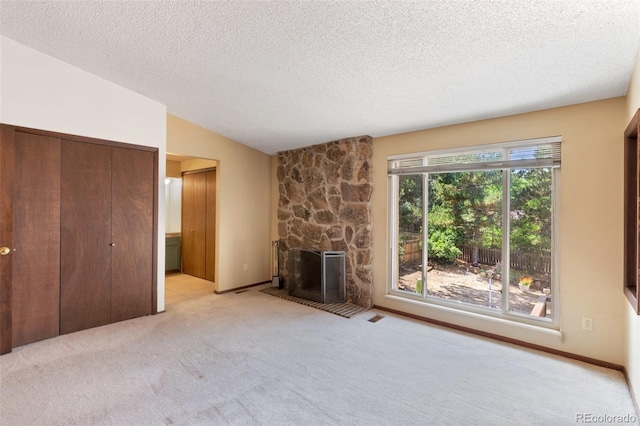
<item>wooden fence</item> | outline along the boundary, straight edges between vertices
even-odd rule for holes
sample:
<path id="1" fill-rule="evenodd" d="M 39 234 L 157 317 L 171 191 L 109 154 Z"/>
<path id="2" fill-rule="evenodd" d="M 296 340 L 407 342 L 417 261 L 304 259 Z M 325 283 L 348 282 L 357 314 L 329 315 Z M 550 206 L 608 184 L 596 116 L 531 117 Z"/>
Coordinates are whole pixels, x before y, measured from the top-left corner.
<path id="1" fill-rule="evenodd" d="M 551 273 L 551 253 L 535 254 L 512 251 L 510 254 L 510 267 L 514 269 L 539 273 Z M 401 257 L 401 262 L 407 264 L 414 265 L 422 262 L 422 250 L 419 245 L 420 240 L 410 240 L 405 242 L 403 255 Z M 478 263 L 486 265 L 496 265 L 496 263 L 502 261 L 502 253 L 501 249 L 494 249 L 478 248 Z M 457 258 L 467 262 L 471 262 L 472 247 L 465 246 L 460 249 L 463 253 Z"/>
<path id="2" fill-rule="evenodd" d="M 405 241 L 404 248 L 404 252 L 401 257 L 401 263 L 409 265 L 414 265 L 418 264 L 422 262 L 422 249 L 420 248 L 420 244 L 421 240 L 417 239 L 415 240 L 411 240 Z"/>
<path id="3" fill-rule="evenodd" d="M 510 268 L 522 271 L 529 271 L 537 273 L 551 273 L 551 252 L 536 254 L 524 252 L 510 251 Z M 502 249 L 496 249 L 478 248 L 478 263 L 486 265 L 494 265 L 502 259 Z M 457 259 L 471 262 L 472 247 L 465 246 L 461 248 L 462 253 Z"/>

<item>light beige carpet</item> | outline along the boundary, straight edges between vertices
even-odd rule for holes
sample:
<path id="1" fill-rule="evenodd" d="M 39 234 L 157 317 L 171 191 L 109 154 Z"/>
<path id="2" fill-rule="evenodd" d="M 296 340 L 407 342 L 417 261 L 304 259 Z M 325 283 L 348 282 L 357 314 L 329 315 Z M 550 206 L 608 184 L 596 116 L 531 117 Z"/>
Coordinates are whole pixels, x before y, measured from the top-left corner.
<path id="1" fill-rule="evenodd" d="M 348 318 L 353 317 L 367 311 L 369 309 L 350 303 L 322 303 L 297 297 L 289 295 L 287 289 L 280 289 L 272 287 L 268 287 L 260 290 L 263 293 L 298 303 Z"/>
<path id="2" fill-rule="evenodd" d="M 0 425 L 166 425 L 540 425 L 573 425 L 579 415 L 636 415 L 622 373 L 373 311 L 348 319 L 264 294 L 256 288 L 237 294 L 209 295 L 172 304 L 165 313 L 75 333 L 20 347 L 0 358 Z M 375 324 L 367 320 L 377 313 L 386 316 Z"/>

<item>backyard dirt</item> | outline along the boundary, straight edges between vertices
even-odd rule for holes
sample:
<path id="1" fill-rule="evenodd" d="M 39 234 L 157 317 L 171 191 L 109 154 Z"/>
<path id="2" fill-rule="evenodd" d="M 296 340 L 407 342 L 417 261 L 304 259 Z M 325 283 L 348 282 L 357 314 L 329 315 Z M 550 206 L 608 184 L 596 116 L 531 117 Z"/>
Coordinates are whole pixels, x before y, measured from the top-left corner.
<path id="1" fill-rule="evenodd" d="M 484 273 L 489 267 L 474 268 L 462 261 L 455 264 L 429 266 L 427 274 L 427 283 L 426 287 L 428 295 L 446 299 L 465 302 L 478 306 L 492 307 L 500 310 L 502 302 L 502 281 L 494 279 L 490 280 Z M 511 283 L 509 289 L 509 306 L 511 311 L 526 314 L 530 314 L 535 304 L 543 293 L 544 284 L 537 282 L 527 292 L 521 291 L 517 283 Z M 405 266 L 401 268 L 398 285 L 399 289 L 410 292 L 415 292 L 417 280 L 421 279 L 422 272 L 418 266 L 413 268 Z"/>

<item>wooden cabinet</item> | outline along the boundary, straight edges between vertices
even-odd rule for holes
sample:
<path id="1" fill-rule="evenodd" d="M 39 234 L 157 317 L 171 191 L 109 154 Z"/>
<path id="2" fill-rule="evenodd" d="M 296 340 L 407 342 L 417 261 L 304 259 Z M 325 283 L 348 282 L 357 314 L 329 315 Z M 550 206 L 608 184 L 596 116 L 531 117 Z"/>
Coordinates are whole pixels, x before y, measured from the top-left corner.
<path id="1" fill-rule="evenodd" d="M 154 313 L 157 305 L 156 271 L 157 217 L 157 149 L 2 125 L 0 143 L 0 198 L 3 202 L 0 218 L 0 246 L 10 247 L 10 255 L 0 257 L 0 353 L 9 352 L 12 347 L 49 337 Z"/>
<path id="2" fill-rule="evenodd" d="M 215 281 L 215 220 L 216 198 L 216 169 L 203 170 L 183 173 L 182 208 L 182 263 L 183 273 L 191 275 L 211 281 Z"/>
<path id="3" fill-rule="evenodd" d="M 624 188 L 625 203 L 624 258 L 624 292 L 637 314 L 640 314 L 640 205 L 640 157 L 639 144 L 640 132 L 639 128 L 640 114 L 640 109 L 632 119 L 625 132 L 624 177 L 625 181 Z"/>

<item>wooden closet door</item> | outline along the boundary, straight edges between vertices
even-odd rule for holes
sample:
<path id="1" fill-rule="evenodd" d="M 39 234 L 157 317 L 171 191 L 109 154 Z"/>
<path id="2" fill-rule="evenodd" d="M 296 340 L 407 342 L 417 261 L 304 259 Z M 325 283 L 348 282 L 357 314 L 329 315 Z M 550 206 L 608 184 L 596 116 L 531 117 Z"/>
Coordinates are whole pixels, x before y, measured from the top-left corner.
<path id="1" fill-rule="evenodd" d="M 153 251 L 154 163 L 155 158 L 152 152 L 120 148 L 112 148 L 112 244 L 111 316 L 111 321 L 115 322 L 151 314 L 153 290 L 152 280 L 153 268 L 152 255 Z"/>
<path id="2" fill-rule="evenodd" d="M 0 256 L 0 354 L 11 352 L 12 346 L 12 286 L 13 264 L 13 183 L 15 139 L 13 126 L 1 125 L 0 130 L 0 247 L 5 247 L 11 251 Z"/>
<path id="3" fill-rule="evenodd" d="M 210 281 L 215 281 L 215 244 L 216 210 L 216 170 L 206 172 L 206 196 L 205 239 L 206 237 L 205 250 L 206 263 L 205 266 L 205 278 Z"/>
<path id="4" fill-rule="evenodd" d="M 111 148 L 107 146 L 62 140 L 61 205 L 61 267 L 60 332 L 64 334 L 110 323 L 111 247 Z"/>
<path id="5" fill-rule="evenodd" d="M 193 210 L 194 190 L 194 179 L 193 174 L 185 174 L 182 178 L 182 221 L 181 229 L 182 245 L 182 273 L 193 275 L 195 267 L 193 254 L 194 250 L 194 236 L 193 232 L 194 226 L 194 214 Z"/>
<path id="6" fill-rule="evenodd" d="M 194 214 L 194 253 L 193 253 L 195 268 L 193 275 L 200 278 L 206 278 L 206 175 L 203 173 L 194 174 L 194 202 L 193 206 Z"/>
<path id="7" fill-rule="evenodd" d="M 59 138 L 15 132 L 14 211 L 14 241 L 15 247 L 13 271 L 12 324 L 12 347 L 18 346 L 58 335 L 59 331 L 60 261 L 60 186 L 61 142 Z"/>
<path id="8" fill-rule="evenodd" d="M 182 229 L 183 243 L 183 273 L 205 279 L 206 275 L 206 226 L 206 175 L 202 173 L 183 174 L 183 225 Z"/>

